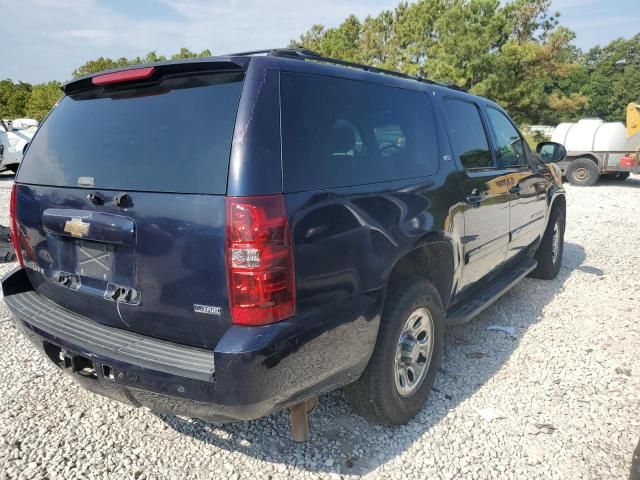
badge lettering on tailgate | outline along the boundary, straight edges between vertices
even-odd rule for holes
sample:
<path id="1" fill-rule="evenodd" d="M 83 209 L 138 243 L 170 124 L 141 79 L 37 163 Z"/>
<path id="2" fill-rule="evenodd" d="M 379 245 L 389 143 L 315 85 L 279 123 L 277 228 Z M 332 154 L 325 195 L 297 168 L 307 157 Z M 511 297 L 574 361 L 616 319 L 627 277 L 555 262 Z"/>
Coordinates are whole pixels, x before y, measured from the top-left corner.
<path id="1" fill-rule="evenodd" d="M 212 315 L 221 315 L 221 307 L 204 305 L 198 304 L 194 304 L 193 309 L 194 307 L 194 312 Z"/>

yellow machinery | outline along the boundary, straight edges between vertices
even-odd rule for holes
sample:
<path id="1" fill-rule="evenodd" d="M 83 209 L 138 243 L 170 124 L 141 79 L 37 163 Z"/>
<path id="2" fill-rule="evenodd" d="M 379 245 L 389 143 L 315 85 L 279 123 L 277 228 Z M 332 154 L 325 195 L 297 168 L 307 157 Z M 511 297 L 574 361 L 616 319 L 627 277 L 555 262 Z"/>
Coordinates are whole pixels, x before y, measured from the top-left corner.
<path id="1" fill-rule="evenodd" d="M 627 133 L 627 137 L 631 137 L 636 134 L 640 132 L 640 102 L 632 102 L 627 106 L 626 125 Z"/>

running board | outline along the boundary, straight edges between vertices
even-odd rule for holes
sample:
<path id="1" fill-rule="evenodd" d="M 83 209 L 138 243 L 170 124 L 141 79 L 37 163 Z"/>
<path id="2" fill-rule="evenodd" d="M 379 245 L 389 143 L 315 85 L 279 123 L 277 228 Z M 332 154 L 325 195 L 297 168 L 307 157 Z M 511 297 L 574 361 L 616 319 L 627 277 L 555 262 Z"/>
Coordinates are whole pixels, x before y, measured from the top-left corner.
<path id="1" fill-rule="evenodd" d="M 447 313 L 445 320 L 445 325 L 460 325 L 468 322 L 492 304 L 537 267 L 537 261 L 533 259 L 528 259 L 517 265 L 505 274 L 493 280 L 488 288 L 484 290 L 465 303 L 457 305 L 450 309 Z"/>

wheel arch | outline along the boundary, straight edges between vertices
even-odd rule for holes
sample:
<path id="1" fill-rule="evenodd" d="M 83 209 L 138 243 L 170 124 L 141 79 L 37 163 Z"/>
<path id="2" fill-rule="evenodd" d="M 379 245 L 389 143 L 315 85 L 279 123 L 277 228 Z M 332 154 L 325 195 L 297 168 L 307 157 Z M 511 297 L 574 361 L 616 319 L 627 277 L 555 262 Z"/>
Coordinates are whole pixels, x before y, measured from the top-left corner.
<path id="1" fill-rule="evenodd" d="M 564 189 L 558 189 L 551 195 L 548 209 L 546 214 L 545 225 L 543 231 L 543 235 L 546 230 L 549 221 L 551 217 L 551 214 L 554 208 L 560 208 L 562 212 L 565 219 L 566 219 L 566 197 Z"/>
<path id="2" fill-rule="evenodd" d="M 600 160 L 599 156 L 592 152 L 584 151 L 586 152 L 571 152 L 566 156 L 570 159 L 568 163 L 570 164 L 577 160 L 582 159 L 587 159 L 591 160 L 599 166 L 600 166 L 601 158 Z"/>
<path id="3" fill-rule="evenodd" d="M 397 259 L 390 271 L 387 280 L 387 291 L 403 278 L 409 276 L 416 276 L 421 277 L 432 283 L 440 295 L 444 309 L 448 304 L 451 296 L 455 272 L 454 247 L 451 240 L 439 235 L 427 239 L 418 246 Z"/>
<path id="4" fill-rule="evenodd" d="M 552 198 L 550 204 L 550 212 L 554 208 L 561 208 L 564 215 L 565 213 L 566 215 L 566 196 L 563 190 L 562 192 L 557 192 Z"/>

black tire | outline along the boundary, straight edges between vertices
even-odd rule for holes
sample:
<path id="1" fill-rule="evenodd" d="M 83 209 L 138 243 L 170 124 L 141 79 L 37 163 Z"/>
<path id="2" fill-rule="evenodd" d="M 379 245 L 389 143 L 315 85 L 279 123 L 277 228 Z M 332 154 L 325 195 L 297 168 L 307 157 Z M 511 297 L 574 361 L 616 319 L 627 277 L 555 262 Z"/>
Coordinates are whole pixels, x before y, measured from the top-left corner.
<path id="1" fill-rule="evenodd" d="M 595 161 L 590 158 L 583 157 L 575 160 L 570 163 L 566 170 L 566 176 L 571 184 L 581 186 L 591 186 L 596 184 L 600 175 L 598 166 Z"/>
<path id="2" fill-rule="evenodd" d="M 374 352 L 365 371 L 358 381 L 344 388 L 345 398 L 353 411 L 374 423 L 386 425 L 400 425 L 405 423 L 416 415 L 421 409 L 429 395 L 435 381 L 439 367 L 443 350 L 444 314 L 442 303 L 438 292 L 432 284 L 419 277 L 408 277 L 394 283 L 388 292 Z M 416 381 L 415 390 L 408 396 L 401 395 L 396 384 L 396 355 L 401 335 L 411 315 L 420 309 L 427 309 L 431 320 L 433 342 L 430 362 L 424 366 L 425 372 L 421 382 Z"/>
<path id="3" fill-rule="evenodd" d="M 640 440 L 633 454 L 632 461 L 631 469 L 630 473 L 629 480 L 640 480 Z"/>
<path id="4" fill-rule="evenodd" d="M 14 164 L 7 166 L 7 169 L 11 171 L 13 174 L 17 173 L 19 166 L 19 164 Z"/>
<path id="5" fill-rule="evenodd" d="M 555 207 L 552 211 L 548 224 L 540 244 L 536 252 L 535 257 L 538 263 L 537 267 L 530 275 L 531 277 L 550 280 L 556 277 L 560 270 L 563 258 L 565 223 L 565 216 L 561 208 Z M 555 256 L 553 244 L 556 225 L 558 229 L 558 244 Z"/>

